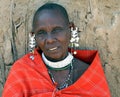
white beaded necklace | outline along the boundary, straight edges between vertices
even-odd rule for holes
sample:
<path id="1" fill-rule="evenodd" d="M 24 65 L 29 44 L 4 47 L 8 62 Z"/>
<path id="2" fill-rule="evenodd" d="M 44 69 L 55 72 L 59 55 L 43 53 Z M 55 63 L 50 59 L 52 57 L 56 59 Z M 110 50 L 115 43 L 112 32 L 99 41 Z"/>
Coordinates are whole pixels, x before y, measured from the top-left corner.
<path id="1" fill-rule="evenodd" d="M 43 52 L 42 55 L 43 60 L 47 66 L 52 67 L 50 68 L 58 69 L 63 68 L 67 66 L 72 62 L 73 58 L 72 54 L 68 53 L 68 56 L 64 59 L 60 61 L 56 62 L 49 61 L 45 56 Z"/>

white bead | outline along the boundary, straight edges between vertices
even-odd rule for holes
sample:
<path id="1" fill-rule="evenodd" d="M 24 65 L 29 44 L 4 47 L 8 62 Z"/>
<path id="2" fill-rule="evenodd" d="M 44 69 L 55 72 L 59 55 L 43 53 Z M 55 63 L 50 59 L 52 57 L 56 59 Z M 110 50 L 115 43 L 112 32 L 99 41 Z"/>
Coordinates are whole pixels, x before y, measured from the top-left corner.
<path id="1" fill-rule="evenodd" d="M 32 54 L 30 57 L 31 60 L 34 60 L 34 56 Z"/>
<path id="2" fill-rule="evenodd" d="M 70 42 L 74 42 L 76 40 L 73 38 L 71 38 Z"/>
<path id="3" fill-rule="evenodd" d="M 78 47 L 79 47 L 79 44 L 75 43 L 75 46 Z"/>
<path id="4" fill-rule="evenodd" d="M 78 52 L 74 51 L 73 54 L 76 55 L 77 53 Z"/>

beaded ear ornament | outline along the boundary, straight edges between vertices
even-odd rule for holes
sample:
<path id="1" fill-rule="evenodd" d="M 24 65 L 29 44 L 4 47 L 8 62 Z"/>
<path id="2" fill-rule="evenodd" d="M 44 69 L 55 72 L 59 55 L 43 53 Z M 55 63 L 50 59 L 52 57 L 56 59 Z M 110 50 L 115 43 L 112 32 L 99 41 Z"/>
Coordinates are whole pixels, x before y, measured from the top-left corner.
<path id="1" fill-rule="evenodd" d="M 77 47 L 78 49 L 79 45 L 79 38 L 80 40 L 79 36 L 79 32 L 78 27 L 71 26 L 70 29 L 71 27 L 71 37 L 70 44 L 71 42 L 71 47 L 75 49 L 74 50 L 76 50 Z M 78 51 L 74 51 L 73 54 L 77 54 L 77 52 Z"/>
<path id="2" fill-rule="evenodd" d="M 35 39 L 35 35 L 32 31 L 30 34 L 29 32 L 29 49 L 30 53 L 34 53 L 34 49 L 36 44 Z M 33 60 L 34 60 L 34 56 L 32 55 L 29 57 Z"/>

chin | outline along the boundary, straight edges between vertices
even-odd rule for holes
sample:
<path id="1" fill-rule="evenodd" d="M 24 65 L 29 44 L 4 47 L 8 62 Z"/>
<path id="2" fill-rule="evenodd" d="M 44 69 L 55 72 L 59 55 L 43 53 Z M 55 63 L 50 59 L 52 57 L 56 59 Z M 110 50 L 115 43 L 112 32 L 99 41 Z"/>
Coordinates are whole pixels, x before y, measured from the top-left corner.
<path id="1" fill-rule="evenodd" d="M 55 55 L 50 57 L 53 58 L 51 59 L 58 60 L 63 59 L 63 57 L 59 55 Z"/>
<path id="2" fill-rule="evenodd" d="M 47 56 L 48 59 L 52 61 L 59 61 L 65 58 L 64 57 L 64 56 L 58 53 L 56 54 L 54 54 Z"/>

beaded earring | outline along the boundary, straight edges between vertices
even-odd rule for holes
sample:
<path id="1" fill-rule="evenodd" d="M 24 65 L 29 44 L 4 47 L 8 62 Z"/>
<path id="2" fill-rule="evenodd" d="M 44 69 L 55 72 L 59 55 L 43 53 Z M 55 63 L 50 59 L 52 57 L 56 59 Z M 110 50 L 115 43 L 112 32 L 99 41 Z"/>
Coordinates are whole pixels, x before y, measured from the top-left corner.
<path id="1" fill-rule="evenodd" d="M 75 49 L 74 50 L 76 50 L 77 47 L 79 47 L 79 33 L 77 32 L 79 32 L 77 27 L 73 27 L 72 25 L 71 30 L 71 37 L 70 44 L 71 42 L 71 47 Z M 78 51 L 74 51 L 73 54 L 77 54 L 77 52 Z"/>
<path id="2" fill-rule="evenodd" d="M 36 44 L 35 39 L 35 34 L 33 33 L 29 33 L 29 49 L 30 53 L 34 54 L 34 49 Z M 34 60 L 34 56 L 32 55 L 29 57 L 33 60 Z"/>

